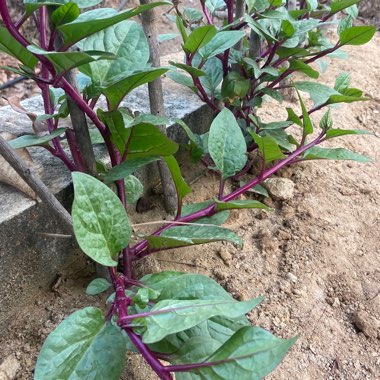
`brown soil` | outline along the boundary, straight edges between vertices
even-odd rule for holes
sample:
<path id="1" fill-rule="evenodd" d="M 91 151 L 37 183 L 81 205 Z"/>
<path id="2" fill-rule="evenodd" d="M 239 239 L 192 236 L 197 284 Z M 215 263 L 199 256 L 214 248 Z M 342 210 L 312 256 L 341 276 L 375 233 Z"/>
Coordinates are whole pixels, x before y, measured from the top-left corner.
<path id="1" fill-rule="evenodd" d="M 351 71 L 353 86 L 364 89 L 371 101 L 341 106 L 333 110 L 335 127 L 370 130 L 378 136 L 356 136 L 333 141 L 333 146 L 342 146 L 372 157 L 373 162 L 365 165 L 351 162 L 320 162 L 303 163 L 281 171 L 278 175 L 292 180 L 295 184 L 294 197 L 287 201 L 275 201 L 269 198 L 263 200 L 275 208 L 273 214 L 254 211 L 233 212 L 227 224 L 244 239 L 244 249 L 238 250 L 230 244 L 218 243 L 162 253 L 153 264 L 154 268 L 199 272 L 212 276 L 238 299 L 245 299 L 263 294 L 266 300 L 249 316 L 253 324 L 261 326 L 282 337 L 301 336 L 282 364 L 267 378 L 278 380 L 342 379 L 347 380 L 380 379 L 379 323 L 380 319 L 380 252 L 379 248 L 380 196 L 380 141 L 378 137 L 380 132 L 380 34 L 367 45 L 345 49 L 351 54 L 348 61 L 335 61 L 321 80 L 329 84 L 342 71 Z M 0 363 L 11 356 L 17 373 L 14 379 L 31 379 L 36 357 L 47 334 L 67 315 L 79 308 L 89 305 L 104 306 L 104 297 L 89 297 L 84 294 L 84 288 L 93 277 L 93 267 L 89 264 L 82 270 L 83 258 L 78 258 L 57 276 L 57 283 L 48 291 L 41 291 L 38 299 L 25 306 L 10 324 L 7 332 L 0 340 Z M 217 179 L 205 172 L 193 185 L 193 194 L 186 198 L 188 202 L 204 200 L 216 193 Z M 136 355 L 129 356 L 123 379 L 157 379 Z M 271 119 L 278 118 L 289 104 L 277 105 L 269 102 L 263 112 L 263 118 Z M 132 215 L 134 223 L 138 223 L 163 218 L 162 212 L 158 206 L 144 215 Z M 194 179 L 197 175 L 185 169 L 189 180 Z M 312 116 L 317 121 L 321 115 L 317 114 Z"/>

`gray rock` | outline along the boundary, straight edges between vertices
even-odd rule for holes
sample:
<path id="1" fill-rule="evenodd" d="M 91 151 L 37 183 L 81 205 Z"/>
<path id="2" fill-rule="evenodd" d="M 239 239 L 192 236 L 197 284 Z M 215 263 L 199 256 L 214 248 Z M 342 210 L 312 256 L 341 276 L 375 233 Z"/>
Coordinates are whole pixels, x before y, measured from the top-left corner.
<path id="1" fill-rule="evenodd" d="M 278 200 L 288 200 L 293 198 L 295 183 L 289 179 L 285 178 L 269 178 L 262 184 L 269 192 L 273 199 Z"/>

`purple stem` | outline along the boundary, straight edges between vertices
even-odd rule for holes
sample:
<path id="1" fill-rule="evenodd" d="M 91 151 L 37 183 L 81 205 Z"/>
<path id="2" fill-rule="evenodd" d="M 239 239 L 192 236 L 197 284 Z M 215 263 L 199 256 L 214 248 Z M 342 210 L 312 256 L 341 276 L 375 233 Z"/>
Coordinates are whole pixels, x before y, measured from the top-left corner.
<path id="1" fill-rule="evenodd" d="M 234 20 L 234 1 L 232 0 L 225 0 L 227 7 L 227 20 L 228 24 L 232 24 Z M 224 52 L 222 61 L 223 71 L 223 76 L 225 77 L 228 73 L 228 68 L 229 64 L 228 63 L 229 59 L 229 55 L 230 49 L 228 49 Z"/>
<path id="2" fill-rule="evenodd" d="M 128 318 L 127 310 L 129 305 L 131 304 L 131 300 L 125 295 L 125 289 L 124 280 L 122 275 L 116 275 L 113 280 L 115 291 L 115 303 L 118 310 L 118 324 L 121 325 L 122 321 Z"/>
<path id="3" fill-rule="evenodd" d="M 160 362 L 154 355 L 152 351 L 143 343 L 140 337 L 129 328 L 124 328 L 129 337 L 140 353 L 151 367 L 154 370 L 161 380 L 173 380 L 172 376 L 169 372 Z"/>
<path id="4" fill-rule="evenodd" d="M 19 20 L 15 23 L 15 27 L 16 29 L 20 29 L 21 27 L 25 22 L 28 18 L 28 16 L 26 12 L 25 12 Z"/>
<path id="5" fill-rule="evenodd" d="M 197 94 L 202 101 L 209 105 L 209 107 L 218 112 L 220 111 L 218 107 L 216 105 L 208 96 L 206 92 L 199 79 L 199 78 L 192 76 L 192 79 L 194 84 L 197 88 L 199 92 L 198 94 Z M 189 54 L 186 54 L 186 64 L 190 66 L 192 66 L 192 64 L 193 56 Z M 201 63 L 198 68 L 200 68 L 202 64 L 202 61 Z"/>
<path id="6" fill-rule="evenodd" d="M 52 142 L 56 153 L 54 155 L 59 158 L 65 163 L 69 170 L 78 170 L 72 163 L 64 151 L 62 147 L 58 138 L 54 138 Z M 46 7 L 44 6 L 40 8 L 40 41 L 42 49 L 46 49 L 47 40 L 46 29 L 46 24 L 47 16 Z M 48 84 L 43 83 L 39 85 L 41 89 L 44 104 L 45 114 L 53 114 L 54 112 L 50 97 Z M 43 80 L 49 80 L 49 72 L 46 66 L 42 63 L 41 74 Z M 48 129 L 50 133 L 54 131 L 58 126 L 54 125 L 53 119 L 48 119 L 47 122 Z M 72 153 L 76 150 L 75 147 L 70 147 Z M 75 161 L 76 156 L 73 155 L 74 161 Z"/>
<path id="7" fill-rule="evenodd" d="M 47 49 L 47 40 L 46 31 L 47 33 L 46 26 L 46 7 L 44 6 L 43 5 L 40 9 L 40 38 L 41 48 L 45 50 Z"/>
<path id="8" fill-rule="evenodd" d="M 210 14 L 207 8 L 204 0 L 201 0 L 201 4 L 203 13 L 206 19 L 208 24 L 210 25 L 213 24 L 211 15 Z"/>
<path id="9" fill-rule="evenodd" d="M 109 139 L 106 128 L 103 124 L 99 119 L 94 111 L 83 99 L 77 91 L 67 82 L 65 78 L 61 78 L 61 79 L 58 85 L 71 97 L 86 114 L 99 130 L 103 137 Z"/>

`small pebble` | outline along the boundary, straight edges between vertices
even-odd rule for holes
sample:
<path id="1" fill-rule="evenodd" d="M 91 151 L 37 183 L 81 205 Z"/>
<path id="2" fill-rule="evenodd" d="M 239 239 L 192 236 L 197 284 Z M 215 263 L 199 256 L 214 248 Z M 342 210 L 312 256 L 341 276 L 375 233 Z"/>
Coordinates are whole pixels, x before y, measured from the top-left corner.
<path id="1" fill-rule="evenodd" d="M 289 272 L 287 273 L 287 277 L 291 282 L 295 283 L 299 282 L 298 281 L 297 275 L 296 277 L 293 273 Z"/>

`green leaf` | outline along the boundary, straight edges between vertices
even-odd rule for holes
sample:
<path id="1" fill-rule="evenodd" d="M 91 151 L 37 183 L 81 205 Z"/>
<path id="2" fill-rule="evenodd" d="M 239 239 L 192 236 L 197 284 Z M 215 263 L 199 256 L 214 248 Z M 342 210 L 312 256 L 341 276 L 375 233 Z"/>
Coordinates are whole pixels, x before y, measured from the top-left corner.
<path id="1" fill-rule="evenodd" d="M 33 70 L 38 61 L 36 57 L 17 41 L 16 41 L 6 28 L 0 26 L 0 51 L 4 52 L 8 54 L 22 62 L 22 63 Z"/>
<path id="2" fill-rule="evenodd" d="M 301 72 L 314 79 L 318 79 L 319 75 L 319 72 L 315 70 L 309 65 L 299 60 L 289 60 L 290 64 L 289 69 Z"/>
<path id="3" fill-rule="evenodd" d="M 157 301 L 174 299 L 177 300 L 196 300 L 194 299 L 203 300 L 233 300 L 232 296 L 222 287 L 218 283 L 207 276 L 199 274 L 186 273 L 180 276 L 176 276 L 166 282 Z"/>
<path id="4" fill-rule="evenodd" d="M 37 361 L 34 376 L 34 380 L 71 379 L 88 379 L 90 374 L 93 379 L 119 380 L 124 365 L 126 348 L 124 337 L 120 329 L 104 319 L 103 312 L 99 308 L 87 307 L 72 314 L 62 322 L 58 326 L 47 338 L 44 343 Z"/>
<path id="5" fill-rule="evenodd" d="M 362 97 L 363 93 L 364 92 L 360 90 L 355 88 L 345 88 L 347 89 L 342 89 L 342 94 L 346 96 L 353 97 Z"/>
<path id="6" fill-rule="evenodd" d="M 262 195 L 266 197 L 269 197 L 269 194 L 267 190 L 261 185 L 257 185 L 253 187 L 247 192 L 251 192 L 256 193 Z M 246 183 L 242 182 L 241 181 L 241 185 L 243 185 Z"/>
<path id="7" fill-rule="evenodd" d="M 335 81 L 334 89 L 339 92 L 343 94 L 345 90 L 347 90 L 350 84 L 350 74 L 346 72 L 341 72 L 343 73 L 339 74 Z"/>
<path id="8" fill-rule="evenodd" d="M 266 39 L 268 42 L 278 41 L 270 32 L 269 30 L 268 30 L 261 24 L 248 15 L 246 15 L 245 19 L 248 24 L 249 27 L 257 34 L 261 37 Z"/>
<path id="9" fill-rule="evenodd" d="M 156 126 L 150 124 L 142 123 L 132 127 L 128 145 L 128 160 L 134 158 L 165 156 L 173 155 L 178 149 L 178 144 L 172 141 L 162 133 L 160 131 Z"/>
<path id="10" fill-rule="evenodd" d="M 74 186 L 74 192 L 75 196 L 72 208 L 72 213 L 74 232 L 79 245 L 86 255 L 90 257 L 95 261 L 106 266 L 117 266 L 116 259 L 118 252 L 127 246 L 131 237 L 132 229 L 128 217 L 122 204 L 114 192 L 100 181 L 86 174 L 75 171 L 72 175 Z"/>
<path id="11" fill-rule="evenodd" d="M 246 150 L 246 143 L 242 132 L 232 112 L 225 107 L 212 122 L 210 129 L 208 144 L 209 152 L 216 166 L 224 179 L 232 176 L 242 169 L 247 161 Z"/>
<path id="12" fill-rule="evenodd" d="M 226 222 L 229 216 L 229 212 L 227 211 L 222 211 L 224 212 L 219 212 L 209 217 L 203 217 L 195 221 L 196 223 L 207 224 L 221 225 Z M 205 201 L 203 202 L 183 205 L 182 210 L 181 216 L 183 217 L 186 216 L 203 209 L 213 203 L 213 201 Z"/>
<path id="13" fill-rule="evenodd" d="M 65 128 L 58 128 L 51 133 L 41 137 L 37 137 L 36 135 L 27 135 L 21 136 L 8 142 L 9 145 L 14 149 L 19 149 L 32 146 L 40 146 L 45 145 L 50 141 L 57 137 L 58 137 L 65 132 Z"/>
<path id="14" fill-rule="evenodd" d="M 297 125 L 302 126 L 302 121 L 296 114 L 292 108 L 286 108 L 288 115 L 288 116 L 287 120 L 292 122 L 293 123 Z"/>
<path id="15" fill-rule="evenodd" d="M 28 45 L 28 50 L 35 54 L 46 56 L 49 61 L 52 62 L 58 74 L 69 70 L 87 63 L 99 60 L 112 60 L 115 58 L 113 54 L 105 53 L 107 52 L 98 51 L 76 52 L 77 51 L 61 52 L 49 52 L 42 49 L 36 46 Z"/>
<path id="16" fill-rule="evenodd" d="M 258 79 L 259 77 L 262 73 L 262 71 L 259 66 L 257 62 L 251 58 L 247 57 L 246 56 L 243 60 L 249 67 L 253 69 L 254 78 Z"/>
<path id="17" fill-rule="evenodd" d="M 223 98 L 228 98 L 232 102 L 236 98 L 240 99 L 245 97 L 248 92 L 250 88 L 250 79 L 245 78 L 236 71 L 232 71 L 224 78 L 221 89 L 221 94 Z"/>
<path id="18" fill-rule="evenodd" d="M 332 15 L 341 11 L 349 7 L 358 3 L 363 0 L 335 0 L 331 2 L 330 7 L 330 15 Z"/>
<path id="19" fill-rule="evenodd" d="M 141 308 L 145 308 L 149 302 L 150 300 L 154 300 L 158 298 L 158 294 L 155 290 L 148 288 L 139 288 L 136 294 L 133 298 L 133 303 L 137 305 L 137 306 Z"/>
<path id="20" fill-rule="evenodd" d="M 376 26 L 355 26 L 344 30 L 340 35 L 340 45 L 361 45 L 365 44 L 371 40 L 374 35 L 376 31 Z"/>
<path id="21" fill-rule="evenodd" d="M 329 105 L 339 103 L 349 103 L 361 101 L 366 101 L 371 99 L 359 96 L 342 95 L 338 94 L 340 95 L 331 95 L 328 100 L 326 104 L 327 105 Z"/>
<path id="22" fill-rule="evenodd" d="M 266 163 L 283 158 L 285 157 L 285 156 L 279 147 L 277 143 L 272 137 L 268 136 L 266 136 L 262 137 L 258 135 L 251 131 L 249 132 L 254 140 L 258 146 L 258 149 L 260 153 L 264 159 Z"/>
<path id="23" fill-rule="evenodd" d="M 331 115 L 331 113 L 330 108 L 324 115 L 321 120 L 319 125 L 321 129 L 328 131 L 331 127 L 332 128 L 333 123 Z"/>
<path id="24" fill-rule="evenodd" d="M 209 94 L 215 94 L 219 85 L 223 78 L 223 69 L 221 61 L 217 57 L 209 58 L 203 66 L 202 69 L 206 74 L 200 78 L 201 83 Z M 196 54 L 193 60 L 193 65 L 197 65 L 201 62 L 201 58 L 199 54 Z"/>
<path id="25" fill-rule="evenodd" d="M 181 119 L 177 119 L 175 120 L 178 125 L 183 128 L 186 133 L 188 138 L 189 138 L 189 143 L 190 151 L 192 162 L 197 162 L 205 153 L 203 147 L 202 141 L 199 135 L 195 135 L 189 127 Z"/>
<path id="26" fill-rule="evenodd" d="M 68 3 L 63 5 L 59 7 L 55 10 L 53 12 L 51 15 L 51 20 L 55 27 L 74 21 L 80 15 L 80 11 L 78 6 L 76 3 L 70 2 Z"/>
<path id="27" fill-rule="evenodd" d="M 276 100 L 277 102 L 281 103 L 283 100 L 283 98 L 280 92 L 271 88 L 264 88 L 260 90 L 260 91 Z"/>
<path id="28" fill-rule="evenodd" d="M 143 185 L 139 179 L 133 175 L 129 175 L 124 179 L 126 198 L 127 204 L 132 204 L 136 202 L 143 195 L 144 189 Z"/>
<path id="29" fill-rule="evenodd" d="M 100 144 L 104 144 L 105 142 L 103 137 L 98 129 L 94 128 L 90 128 L 89 131 L 91 142 L 93 145 Z"/>
<path id="30" fill-rule="evenodd" d="M 160 236 L 148 236 L 147 239 L 151 248 L 170 248 L 207 243 L 219 241 L 229 241 L 240 246 L 242 245 L 242 240 L 232 230 L 217 226 L 212 226 L 186 225 L 188 226 L 173 227 L 162 232 Z"/>
<path id="31" fill-rule="evenodd" d="M 95 84 L 101 87 L 106 86 L 113 81 L 113 78 L 122 75 L 126 76 L 126 73 L 132 74 L 137 68 L 141 70 L 146 67 L 149 59 L 149 48 L 142 26 L 133 21 L 124 21 L 107 28 L 85 39 L 76 45 L 83 51 L 92 50 L 99 50 L 114 54 L 116 59 L 111 61 L 107 60 L 93 62 L 81 67 L 80 70 L 89 76 Z"/>
<path id="32" fill-rule="evenodd" d="M 281 29 L 282 33 L 288 38 L 291 38 L 294 34 L 295 33 L 295 29 L 292 23 L 288 20 L 282 20 L 281 25 Z"/>
<path id="33" fill-rule="evenodd" d="M 333 95 L 339 95 L 339 92 L 325 85 L 318 83 L 314 82 L 301 81 L 293 84 L 297 90 L 309 93 L 310 97 L 313 100 L 315 108 L 316 107 L 327 102 L 329 98 Z"/>
<path id="34" fill-rule="evenodd" d="M 145 157 L 129 159 L 126 161 L 114 167 L 106 173 L 104 181 L 109 183 L 115 181 L 125 178 L 134 173 L 143 166 L 147 165 L 160 159 L 159 157 L 149 156 L 151 157 Z"/>
<path id="35" fill-rule="evenodd" d="M 245 34 L 243 31 L 221 31 L 216 34 L 206 45 L 199 50 L 199 53 L 203 59 L 207 59 L 217 55 L 224 52 L 233 46 L 243 38 Z"/>
<path id="36" fill-rule="evenodd" d="M 144 123 L 151 124 L 156 126 L 167 125 L 171 123 L 167 117 L 159 116 L 151 114 L 141 114 L 136 117 L 135 118 L 128 126 L 131 127 L 138 124 Z"/>
<path id="37" fill-rule="evenodd" d="M 69 0 L 24 0 L 23 2 L 25 6 L 26 10 L 26 14 L 29 15 L 36 10 L 43 6 L 53 6 L 58 7 L 69 3 Z M 84 8 L 91 7 L 98 5 L 101 1 L 102 0 L 75 0 L 75 4 L 80 8 Z"/>
<path id="38" fill-rule="evenodd" d="M 92 10 L 81 14 L 77 19 L 70 23 L 65 24 L 58 27 L 58 30 L 62 33 L 65 46 L 71 45 L 85 38 L 117 23 L 135 16 L 145 11 L 161 5 L 167 5 L 171 3 L 164 1 L 144 5 L 128 10 L 122 12 L 118 12 L 111 8 L 104 8 Z"/>
<path id="39" fill-rule="evenodd" d="M 326 139 L 329 139 L 341 136 L 348 135 L 372 135 L 373 133 L 369 131 L 363 130 L 355 130 L 335 129 L 329 129 L 326 133 Z"/>
<path id="40" fill-rule="evenodd" d="M 164 159 L 169 169 L 176 188 L 177 195 L 179 204 L 182 204 L 182 200 L 187 194 L 191 193 L 191 189 L 188 185 L 184 180 L 182 176 L 180 168 L 176 159 L 171 155 L 164 157 Z"/>
<path id="41" fill-rule="evenodd" d="M 301 57 L 309 54 L 309 52 L 305 49 L 297 47 L 293 48 L 289 48 L 279 47 L 276 51 L 277 55 L 278 53 L 279 58 L 283 58 L 294 57 L 292 58 Z"/>
<path id="42" fill-rule="evenodd" d="M 318 5 L 318 0 L 306 0 L 308 7 L 309 10 L 313 11 L 317 9 Z"/>
<path id="43" fill-rule="evenodd" d="M 262 297 L 248 301 L 240 302 L 233 300 L 164 300 L 157 303 L 150 311 L 153 315 L 134 319 L 133 323 L 139 324 L 140 323 L 144 325 L 146 329 L 142 335 L 143 342 L 148 344 L 160 341 L 168 335 L 188 329 L 210 318 L 217 316 L 222 316 L 232 318 L 236 318 L 245 314 L 251 310 L 261 302 Z"/>
<path id="44" fill-rule="evenodd" d="M 280 121 L 280 122 L 262 123 L 260 123 L 260 129 L 263 130 L 267 130 L 282 129 L 286 128 L 293 124 L 293 122 L 291 121 Z"/>
<path id="45" fill-rule="evenodd" d="M 345 9 L 345 13 L 347 14 L 354 19 L 356 19 L 357 18 L 359 14 L 359 10 L 357 5 L 355 4 Z"/>
<path id="46" fill-rule="evenodd" d="M 212 15 L 216 10 L 224 7 L 225 5 L 224 1 L 222 0 L 206 0 L 205 5 L 206 3 L 206 6 L 209 10 Z"/>
<path id="47" fill-rule="evenodd" d="M 246 380 L 261 379 L 273 370 L 281 361 L 287 352 L 297 339 L 297 337 L 286 340 L 277 338 L 268 332 L 260 328 L 247 326 L 240 329 L 213 354 L 206 359 L 207 362 L 220 362 L 217 364 L 191 371 L 200 375 L 202 379 L 223 380 L 237 379 Z"/>
<path id="48" fill-rule="evenodd" d="M 303 118 L 302 122 L 303 130 L 303 135 L 304 137 L 312 133 L 313 133 L 313 125 L 308 112 L 302 99 L 302 98 L 299 93 L 298 90 L 296 90 L 298 95 L 302 110 Z"/>
<path id="49" fill-rule="evenodd" d="M 293 40 L 295 36 L 303 38 L 306 33 L 323 25 L 319 19 L 304 19 L 294 22 L 293 25 L 296 29 L 293 36 Z M 297 45 L 293 46 L 291 47 L 296 47 Z"/>
<path id="50" fill-rule="evenodd" d="M 209 337 L 199 336 L 188 338 L 180 348 L 180 349 L 173 354 L 170 358 L 172 364 L 187 364 L 198 363 L 202 362 L 214 353 L 220 346 L 220 342 L 214 339 Z M 176 375 L 176 380 L 194 379 L 194 375 L 198 380 L 199 378 L 197 375 L 188 373 L 182 373 L 178 372 Z"/>
<path id="51" fill-rule="evenodd" d="M 171 61 L 169 61 L 170 65 L 175 66 L 173 67 L 179 68 L 185 71 L 193 77 L 198 78 L 196 77 L 200 77 L 205 75 L 207 74 L 203 71 L 196 68 L 182 63 L 178 63 Z"/>
<path id="52" fill-rule="evenodd" d="M 260 136 L 265 137 L 265 136 L 269 136 L 273 138 L 279 146 L 289 151 L 293 151 L 293 146 L 294 144 L 291 139 L 291 135 L 288 135 L 284 129 L 269 129 L 267 130 L 263 130 L 260 132 Z"/>
<path id="53" fill-rule="evenodd" d="M 344 30 L 345 30 L 352 27 L 353 25 L 353 19 L 351 16 L 347 16 L 343 18 L 342 18 L 338 25 L 338 29 L 337 30 L 339 36 Z"/>
<path id="54" fill-rule="evenodd" d="M 113 285 L 106 280 L 107 279 L 101 278 L 97 278 L 93 280 L 92 280 L 86 289 L 86 294 L 91 295 L 96 295 L 101 293 L 105 291 L 110 287 Z"/>
<path id="55" fill-rule="evenodd" d="M 186 75 L 184 75 L 176 71 L 169 71 L 167 75 L 168 78 L 179 84 L 187 87 L 193 91 L 193 92 L 197 93 L 198 90 L 194 84 L 193 80 L 190 76 Z"/>
<path id="56" fill-rule="evenodd" d="M 122 112 L 118 110 L 107 112 L 104 111 L 99 108 L 97 114 L 100 119 L 106 126 L 109 130 L 111 134 L 111 140 L 115 145 L 119 151 L 122 156 L 125 152 L 126 146 L 129 141 L 131 133 L 131 129 L 125 127 L 125 123 Z"/>
<path id="57" fill-rule="evenodd" d="M 177 28 L 179 31 L 183 40 L 183 42 L 186 42 L 187 38 L 187 32 L 185 27 L 184 24 L 183 20 L 177 15 L 176 16 L 176 24 Z"/>
<path id="58" fill-rule="evenodd" d="M 174 271 L 162 271 L 160 272 L 146 275 L 140 279 L 140 283 L 141 282 L 145 285 L 157 291 L 158 292 L 160 292 L 165 288 L 167 283 L 174 279 L 178 279 L 180 277 L 184 275 L 186 275 L 186 273 Z"/>
<path id="59" fill-rule="evenodd" d="M 369 162 L 372 160 L 367 157 L 348 150 L 343 148 L 323 148 L 315 146 L 306 151 L 304 154 L 303 159 L 309 160 L 312 159 L 319 159 L 342 160 L 351 160 L 359 162 Z"/>
<path id="60" fill-rule="evenodd" d="M 217 207 L 216 208 L 218 211 L 234 209 L 260 209 L 269 211 L 273 209 L 260 202 L 255 200 L 238 200 L 226 202 L 222 202 L 216 199 L 216 203 Z"/>
<path id="61" fill-rule="evenodd" d="M 207 44 L 217 33 L 217 28 L 213 25 L 205 25 L 193 30 L 187 38 L 185 43 L 183 47 L 186 52 L 190 53 L 194 53 L 203 46 Z"/>
<path id="62" fill-rule="evenodd" d="M 153 81 L 168 71 L 168 68 L 147 68 L 140 72 L 132 74 L 127 76 L 123 75 L 123 74 L 113 79 L 113 82 L 108 85 L 102 91 L 107 98 L 109 103 L 110 109 L 116 109 L 125 96 L 131 92 L 134 89 L 142 85 Z"/>
<path id="63" fill-rule="evenodd" d="M 151 344 L 150 346 L 152 350 L 164 353 L 171 354 L 177 351 L 190 339 L 198 336 L 211 338 L 219 342 L 219 346 L 229 339 L 232 335 L 242 327 L 251 325 L 246 316 L 240 316 L 242 317 L 232 319 L 224 317 L 217 316 L 203 322 L 187 330 L 174 334 L 169 335 L 163 340 L 157 343 Z"/>
<path id="64" fill-rule="evenodd" d="M 189 24 L 198 23 L 202 21 L 203 15 L 202 11 L 199 9 L 187 7 L 185 7 L 183 13 Z"/>
<path id="65" fill-rule="evenodd" d="M 10 66 L 5 65 L 1 65 L 0 68 L 1 69 L 12 72 L 13 73 L 17 74 L 26 78 L 33 78 L 33 76 L 32 74 L 17 68 Z M 1 47 L 0 49 L 1 51 Z"/>

